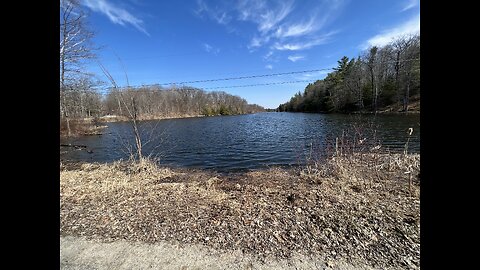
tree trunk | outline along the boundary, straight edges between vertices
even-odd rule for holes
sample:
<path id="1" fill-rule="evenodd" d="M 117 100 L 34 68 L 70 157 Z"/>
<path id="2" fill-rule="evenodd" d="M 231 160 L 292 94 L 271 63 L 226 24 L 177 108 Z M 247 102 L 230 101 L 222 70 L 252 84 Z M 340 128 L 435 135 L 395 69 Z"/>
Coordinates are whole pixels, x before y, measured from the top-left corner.
<path id="1" fill-rule="evenodd" d="M 80 108 L 81 112 L 80 110 L 81 118 L 82 118 L 86 117 L 85 112 L 84 98 L 82 93 L 80 91 Z"/>
<path id="2" fill-rule="evenodd" d="M 372 109 L 375 113 L 376 111 L 376 91 L 375 80 L 373 68 L 370 68 L 371 75 L 372 93 Z"/>
<path id="3" fill-rule="evenodd" d="M 122 116 L 123 115 L 121 105 L 120 100 L 117 96 L 117 100 L 119 109 L 119 115 Z"/>
<path id="4" fill-rule="evenodd" d="M 400 64 L 400 51 L 398 51 L 396 56 L 395 67 L 395 83 L 397 98 L 398 101 L 400 101 L 401 93 L 401 89 L 399 80 Z"/>
<path id="5" fill-rule="evenodd" d="M 140 161 L 143 157 L 142 150 L 142 143 L 139 131 L 137 125 L 137 108 L 135 103 L 135 99 L 133 97 L 131 98 L 132 104 L 132 108 L 133 112 L 132 119 L 132 123 L 134 131 L 136 146 L 137 150 L 137 154 Z"/>
<path id="6" fill-rule="evenodd" d="M 64 116 L 64 117 L 66 121 L 67 127 L 67 136 L 71 136 L 71 131 L 69 119 L 69 116 L 66 104 L 66 94 L 65 90 L 62 90 L 63 93 L 62 94 L 63 98 L 62 96 L 63 103 L 62 101 Z"/>
<path id="7" fill-rule="evenodd" d="M 408 110 L 409 100 L 410 84 L 410 80 L 408 77 L 407 82 L 406 90 L 404 98 L 404 104 L 403 108 L 406 113 Z"/>
<path id="8" fill-rule="evenodd" d="M 67 136 L 71 136 L 71 131 L 68 112 L 67 111 L 66 101 L 65 80 L 65 49 L 62 49 L 60 55 L 60 66 L 61 78 L 60 85 L 61 89 L 60 89 L 62 97 L 61 101 L 63 108 L 64 117 L 66 121 L 67 127 Z M 64 18 L 63 31 L 66 32 L 66 28 L 67 26 L 65 16 Z M 67 38 L 64 34 L 63 39 L 63 40 L 64 47 L 67 41 Z"/>
<path id="9" fill-rule="evenodd" d="M 358 95 L 359 101 L 359 105 L 361 110 L 365 109 L 364 108 L 363 94 L 362 92 L 361 81 L 362 80 L 358 79 L 357 89 L 358 91 L 359 97 Z"/>

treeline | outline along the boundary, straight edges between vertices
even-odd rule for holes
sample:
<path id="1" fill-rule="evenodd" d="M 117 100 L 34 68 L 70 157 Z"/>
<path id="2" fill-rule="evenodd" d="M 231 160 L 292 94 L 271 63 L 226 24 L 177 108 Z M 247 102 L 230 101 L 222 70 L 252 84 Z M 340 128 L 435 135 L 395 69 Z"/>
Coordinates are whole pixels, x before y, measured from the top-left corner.
<path id="1" fill-rule="evenodd" d="M 72 119 L 95 118 L 107 115 L 128 116 L 128 110 L 132 100 L 135 100 L 135 108 L 139 119 L 148 119 L 172 117 L 192 116 L 205 115 L 203 116 L 245 114 L 265 111 L 264 107 L 254 104 L 248 104 L 246 100 L 238 96 L 235 96 L 222 91 L 208 92 L 198 88 L 188 87 L 163 88 L 158 86 L 134 87 L 110 90 L 107 95 L 103 96 L 92 89 L 92 85 L 87 83 L 85 79 L 82 83 L 71 85 L 64 93 L 65 104 L 61 108 L 61 116 L 64 116 L 63 109 L 67 110 L 70 118 Z"/>
<path id="2" fill-rule="evenodd" d="M 109 91 L 105 99 L 105 114 L 124 115 L 126 107 L 122 106 L 124 100 L 135 100 L 136 104 L 136 109 L 140 119 L 145 118 L 168 117 L 200 115 L 208 116 L 219 115 L 231 115 L 252 113 L 264 111 L 264 108 L 255 104 L 248 104 L 246 100 L 238 96 L 235 96 L 222 91 L 207 92 L 201 89 L 186 86 L 182 87 L 163 88 L 159 86 L 146 86 L 135 88 L 125 88 Z"/>
<path id="3" fill-rule="evenodd" d="M 94 90 L 102 83 L 95 81 L 93 76 L 86 71 L 85 64 L 96 58 L 96 53 L 98 49 L 93 42 L 94 32 L 88 28 L 87 14 L 82 7 L 79 0 L 60 0 L 60 48 L 59 52 L 60 64 L 60 131 L 68 136 L 77 133 L 78 129 L 86 122 L 82 120 L 86 118 L 90 119 L 108 115 L 122 116 L 131 119 L 133 113 L 138 120 L 145 119 L 205 115 L 224 115 L 243 114 L 257 112 L 265 110 L 262 106 L 248 104 L 245 99 L 222 92 L 207 92 L 200 89 L 189 87 L 180 87 L 162 88 L 158 86 L 149 86 L 132 88 L 114 89 L 104 96 Z M 109 72 L 104 70 L 105 75 Z"/>
<path id="4" fill-rule="evenodd" d="M 345 56 L 338 62 L 338 66 L 322 80 L 318 80 L 312 84 L 308 84 L 303 93 L 299 92 L 292 97 L 289 102 L 280 105 L 276 111 L 299 112 L 339 112 L 370 111 L 375 112 L 393 104 L 401 104 L 401 111 L 407 111 L 411 96 L 420 96 L 420 35 L 415 35 L 401 37 L 382 48 L 372 47 L 357 58 L 350 59 Z"/>

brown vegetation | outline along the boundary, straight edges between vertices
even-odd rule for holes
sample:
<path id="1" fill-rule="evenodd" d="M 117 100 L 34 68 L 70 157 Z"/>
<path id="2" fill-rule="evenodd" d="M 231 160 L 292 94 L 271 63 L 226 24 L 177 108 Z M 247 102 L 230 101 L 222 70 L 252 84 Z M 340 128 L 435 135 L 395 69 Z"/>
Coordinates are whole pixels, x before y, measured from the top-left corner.
<path id="1" fill-rule="evenodd" d="M 192 243 L 202 244 L 220 250 L 238 250 L 255 255 L 262 259 L 275 258 L 289 258 L 295 253 L 326 256 L 326 260 L 344 260 L 361 263 L 383 268 L 387 267 L 415 269 L 419 267 L 420 250 L 419 155 L 354 154 L 347 157 L 333 157 L 322 163 L 295 169 L 272 168 L 241 173 L 223 175 L 207 171 L 161 168 L 146 159 L 136 163 L 118 162 L 110 164 L 62 164 L 60 173 L 61 225 L 61 235 L 81 236 L 108 241 L 119 240 L 154 242 L 165 240 L 187 244 Z"/>
<path id="2" fill-rule="evenodd" d="M 92 118 L 86 118 L 84 119 L 75 119 L 69 121 L 70 131 L 70 136 L 80 136 L 97 135 L 101 135 L 104 128 L 108 126 L 101 125 L 98 119 Z M 65 119 L 60 121 L 60 134 L 63 138 L 63 136 L 68 136 L 68 129 L 67 124 Z"/>
<path id="3" fill-rule="evenodd" d="M 408 113 L 420 113 L 420 95 L 416 95 L 411 97 L 410 98 L 410 102 L 408 107 L 408 111 L 405 112 Z M 399 103 L 396 103 L 391 105 L 387 106 L 380 111 L 378 112 L 381 113 L 405 113 L 403 110 L 403 104 Z"/>

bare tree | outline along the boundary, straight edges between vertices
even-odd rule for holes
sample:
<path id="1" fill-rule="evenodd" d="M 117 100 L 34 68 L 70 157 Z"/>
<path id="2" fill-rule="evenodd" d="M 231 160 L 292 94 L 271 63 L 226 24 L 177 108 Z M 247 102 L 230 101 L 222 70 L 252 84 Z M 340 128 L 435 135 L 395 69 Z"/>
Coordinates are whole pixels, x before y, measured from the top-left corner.
<path id="1" fill-rule="evenodd" d="M 415 67 L 419 65 L 420 43 L 420 38 L 418 34 L 414 35 L 403 36 L 399 38 L 392 43 L 395 53 L 394 52 L 395 58 L 394 57 L 395 67 L 395 77 L 396 87 L 398 92 L 398 96 L 401 101 L 403 106 L 402 110 L 406 112 L 408 109 L 410 90 L 413 75 L 416 69 Z"/>
<path id="2" fill-rule="evenodd" d="M 86 15 L 80 7 L 77 0 L 60 0 L 60 77 L 61 115 L 66 119 L 68 135 L 71 136 L 69 107 L 67 105 L 67 91 L 72 88 L 71 83 L 79 74 L 85 74 L 82 65 L 85 60 L 93 58 L 95 56 L 91 42 L 93 36 L 93 32 L 89 31 L 85 25 Z"/>
<path id="3" fill-rule="evenodd" d="M 378 87 L 376 69 L 376 59 L 378 48 L 375 46 L 370 49 L 368 56 L 367 63 L 368 70 L 369 70 L 372 89 L 372 108 L 375 113 L 377 112 L 377 107 Z"/>
<path id="4" fill-rule="evenodd" d="M 405 51 L 404 75 L 405 89 L 403 93 L 403 111 L 406 112 L 408 111 L 409 100 L 411 87 L 414 75 L 418 73 L 420 62 L 419 60 L 420 56 L 420 39 L 418 35 L 414 35 L 416 36 L 411 36 L 407 38 L 408 47 Z"/>
<path id="5" fill-rule="evenodd" d="M 123 104 L 128 114 L 128 116 L 131 122 L 134 134 L 136 150 L 136 153 L 139 160 L 143 159 L 141 135 L 139 131 L 137 123 L 138 123 L 138 108 L 136 102 L 134 93 L 130 92 L 130 87 L 127 88 L 129 96 L 130 96 L 129 103 L 127 103 L 123 94 L 122 91 L 119 91 L 119 88 L 115 80 L 111 75 L 107 69 L 101 64 L 100 65 L 102 71 L 111 83 L 113 85 L 113 89 L 116 93 L 117 100 Z M 126 73 L 124 74 L 127 78 L 127 85 L 128 83 L 128 77 Z"/>

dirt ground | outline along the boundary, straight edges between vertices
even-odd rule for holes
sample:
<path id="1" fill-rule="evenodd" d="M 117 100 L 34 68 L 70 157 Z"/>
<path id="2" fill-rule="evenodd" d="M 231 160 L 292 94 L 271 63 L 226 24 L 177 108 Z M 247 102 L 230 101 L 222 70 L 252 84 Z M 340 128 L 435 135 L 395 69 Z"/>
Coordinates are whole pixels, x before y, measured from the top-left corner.
<path id="1" fill-rule="evenodd" d="M 312 258 L 297 254 L 289 259 L 262 262 L 251 256 L 245 255 L 240 251 L 234 252 L 217 252 L 200 245 L 191 244 L 187 245 L 175 245 L 164 242 L 151 244 L 139 242 L 129 242 L 122 240 L 106 243 L 75 237 L 61 237 L 60 242 L 61 249 L 60 258 L 61 269 L 69 270 L 108 269 L 176 269 L 184 270 L 192 269 L 237 269 L 241 270 L 258 269 L 340 269 L 348 270 L 375 269 L 368 266 L 353 265 L 339 261 L 326 261 L 321 258 Z"/>

